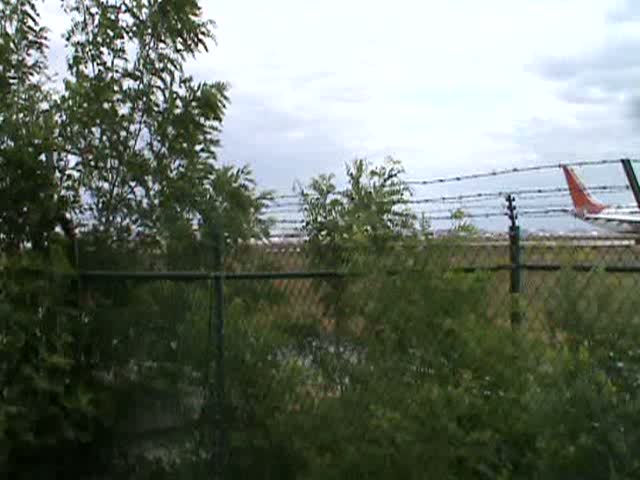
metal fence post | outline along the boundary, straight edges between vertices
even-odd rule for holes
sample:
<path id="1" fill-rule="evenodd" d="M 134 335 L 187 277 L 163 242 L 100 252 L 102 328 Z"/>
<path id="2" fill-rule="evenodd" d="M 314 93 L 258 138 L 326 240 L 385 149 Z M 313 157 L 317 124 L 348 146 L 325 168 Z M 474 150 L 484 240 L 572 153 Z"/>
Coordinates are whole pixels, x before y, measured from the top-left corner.
<path id="1" fill-rule="evenodd" d="M 522 322 L 522 313 L 520 303 L 520 296 L 522 285 L 521 268 L 520 228 L 517 224 L 517 216 L 514 196 L 510 194 L 506 196 L 507 206 L 507 214 L 510 220 L 509 235 L 510 259 L 510 288 L 511 310 L 510 320 L 512 326 L 519 326 Z"/>
<path id="2" fill-rule="evenodd" d="M 215 470 L 216 478 L 223 479 L 225 470 L 226 459 L 227 435 L 225 421 L 225 367 L 224 362 L 225 358 L 224 345 L 224 277 L 223 273 L 224 267 L 223 255 L 224 237 L 222 230 L 217 230 L 215 240 L 214 263 L 215 271 L 213 279 L 213 285 L 214 305 L 212 322 L 214 327 L 210 329 L 216 333 L 214 341 L 216 346 L 216 366 L 215 375 L 216 397 L 216 439 Z"/>
<path id="3" fill-rule="evenodd" d="M 622 159 L 621 162 L 630 187 L 637 205 L 640 209 L 640 186 L 632 164 L 630 159 Z"/>

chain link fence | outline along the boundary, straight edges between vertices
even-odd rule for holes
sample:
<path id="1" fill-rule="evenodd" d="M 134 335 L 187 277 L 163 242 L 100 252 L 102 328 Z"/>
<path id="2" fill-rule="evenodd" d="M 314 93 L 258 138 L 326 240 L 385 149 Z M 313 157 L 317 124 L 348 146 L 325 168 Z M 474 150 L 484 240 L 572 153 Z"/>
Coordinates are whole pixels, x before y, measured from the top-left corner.
<path id="1" fill-rule="evenodd" d="M 429 316 L 429 301 L 454 306 L 465 303 L 469 289 L 431 291 L 420 281 L 426 277 L 453 277 L 482 284 L 482 292 L 466 312 L 486 321 L 524 328 L 553 338 L 559 322 L 571 321 L 571 312 L 580 312 L 579 317 L 605 322 L 612 317 L 636 318 L 640 303 L 635 293 L 640 281 L 640 248 L 631 237 L 577 237 L 525 236 L 513 234 L 500 237 L 469 236 L 452 239 L 431 239 L 418 246 L 389 249 L 385 256 L 321 269 L 322 255 L 311 255 L 303 240 L 246 243 L 232 249 L 220 262 L 219 271 L 126 271 L 82 265 L 80 277 L 72 276 L 77 297 L 77 320 L 70 331 L 78 356 L 115 395 L 112 410 L 116 450 L 123 453 L 120 468 L 132 470 L 163 468 L 197 479 L 198 475 L 232 478 L 243 473 L 240 466 L 251 465 L 261 444 L 268 456 L 268 441 L 257 419 L 266 409 L 283 422 L 287 415 L 341 394 L 367 348 L 359 339 L 372 338 L 385 329 L 384 321 L 370 322 L 375 295 L 397 295 L 393 312 L 375 312 L 376 318 L 399 314 L 414 304 L 425 305 L 425 315 Z"/>

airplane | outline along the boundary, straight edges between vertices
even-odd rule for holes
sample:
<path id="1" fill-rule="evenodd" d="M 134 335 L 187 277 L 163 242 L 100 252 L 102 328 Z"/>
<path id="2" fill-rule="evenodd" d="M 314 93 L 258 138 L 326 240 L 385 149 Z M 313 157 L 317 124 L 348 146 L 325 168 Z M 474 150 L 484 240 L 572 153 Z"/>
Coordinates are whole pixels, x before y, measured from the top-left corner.
<path id="1" fill-rule="evenodd" d="M 598 227 L 607 229 L 617 233 L 640 233 L 640 210 L 637 205 L 617 207 L 604 204 L 594 198 L 572 168 L 567 166 L 562 166 L 574 207 L 572 214 L 577 218 Z"/>

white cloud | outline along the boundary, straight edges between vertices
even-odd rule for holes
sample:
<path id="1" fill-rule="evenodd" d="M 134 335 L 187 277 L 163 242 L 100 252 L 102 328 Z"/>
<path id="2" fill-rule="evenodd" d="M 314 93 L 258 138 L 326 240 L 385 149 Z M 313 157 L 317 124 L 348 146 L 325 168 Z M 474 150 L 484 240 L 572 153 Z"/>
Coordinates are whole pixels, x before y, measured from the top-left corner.
<path id="1" fill-rule="evenodd" d="M 212 54 L 216 74 L 232 81 L 232 99 L 248 95 L 263 98 L 269 109 L 293 116 L 313 119 L 313 127 L 327 132 L 349 154 L 377 152 L 394 153 L 403 158 L 409 171 L 416 177 L 518 162 L 536 156 L 538 152 L 522 142 L 518 130 L 532 118 L 541 118 L 560 125 L 569 125 L 576 120 L 576 106 L 561 95 L 559 87 L 540 75 L 531 66 L 552 55 L 576 56 L 585 54 L 608 38 L 609 16 L 617 4 L 607 1 L 509 1 L 505 0 L 432 2 L 404 1 L 297 2 L 284 0 L 265 3 L 228 1 L 207 2 L 207 11 L 218 23 L 219 48 Z M 204 78 L 210 70 L 201 61 L 197 73 Z M 305 143 L 295 142 L 290 148 L 301 148 Z M 239 148 L 225 152 L 232 157 Z M 237 115 L 232 107 L 230 117 Z"/>
<path id="2" fill-rule="evenodd" d="M 624 76 L 635 67 L 636 12 L 627 4 L 613 0 L 423 0 L 370 1 L 304 0 L 204 0 L 205 14 L 216 21 L 218 45 L 188 65 L 198 78 L 230 81 L 232 102 L 225 125 L 222 157 L 227 161 L 252 164 L 261 183 L 283 188 L 320 171 L 339 171 L 346 160 L 353 156 L 394 154 L 403 160 L 411 177 L 429 177 L 565 157 L 598 158 L 600 154 L 631 155 L 637 145 L 627 121 L 632 84 L 640 75 Z M 601 67 L 603 59 L 609 59 L 616 46 L 616 71 L 609 74 Z M 44 11 L 51 21 L 61 24 L 51 11 Z"/>

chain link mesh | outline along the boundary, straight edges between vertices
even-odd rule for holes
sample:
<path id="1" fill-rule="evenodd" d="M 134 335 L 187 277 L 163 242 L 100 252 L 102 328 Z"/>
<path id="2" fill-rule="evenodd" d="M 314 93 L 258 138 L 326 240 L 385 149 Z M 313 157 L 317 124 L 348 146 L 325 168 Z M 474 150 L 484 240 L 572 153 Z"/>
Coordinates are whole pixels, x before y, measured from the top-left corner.
<path id="1" fill-rule="evenodd" d="M 430 300 L 430 283 L 423 280 L 453 277 L 482 284 L 484 293 L 468 306 L 468 313 L 489 322 L 509 325 L 516 309 L 522 317 L 526 329 L 553 337 L 575 310 L 588 313 L 593 320 L 605 322 L 612 316 L 635 315 L 640 309 L 640 299 L 633 294 L 640 279 L 640 247 L 629 237 L 522 237 L 519 265 L 512 265 L 509 237 L 463 237 L 429 240 L 420 245 L 387 247 L 382 254 L 351 256 L 350 263 L 332 264 L 322 269 L 323 252 L 311 254 L 303 240 L 284 240 L 247 243 L 229 250 L 224 261 L 224 296 L 226 391 L 221 417 L 213 414 L 216 385 L 214 380 L 216 332 L 213 322 L 216 300 L 211 281 L 217 273 L 203 274 L 201 278 L 133 278 L 115 273 L 108 278 L 84 275 L 77 286 L 80 311 L 76 336 L 81 354 L 103 380 L 124 395 L 114 409 L 117 442 L 127 451 L 127 465 L 143 460 L 191 472 L 212 473 L 212 462 L 249 463 L 247 443 L 260 442 L 260 431 L 253 422 L 258 406 L 273 409 L 277 416 L 317 408 L 323 399 L 338 395 L 355 377 L 365 354 L 359 338 L 373 338 L 387 327 L 384 322 L 370 323 L 375 295 L 397 295 L 394 315 L 413 305 L 424 305 L 426 317 L 429 313 L 429 302 L 464 303 L 467 290 L 434 293 L 447 298 Z M 214 433 L 220 428 L 229 429 L 229 443 L 223 458 Z M 512 277 L 517 270 L 522 281 L 519 291 L 512 291 Z M 278 389 L 290 388 L 293 378 L 294 390 L 284 393 Z M 82 270 L 92 270 L 93 264 L 84 264 Z"/>

